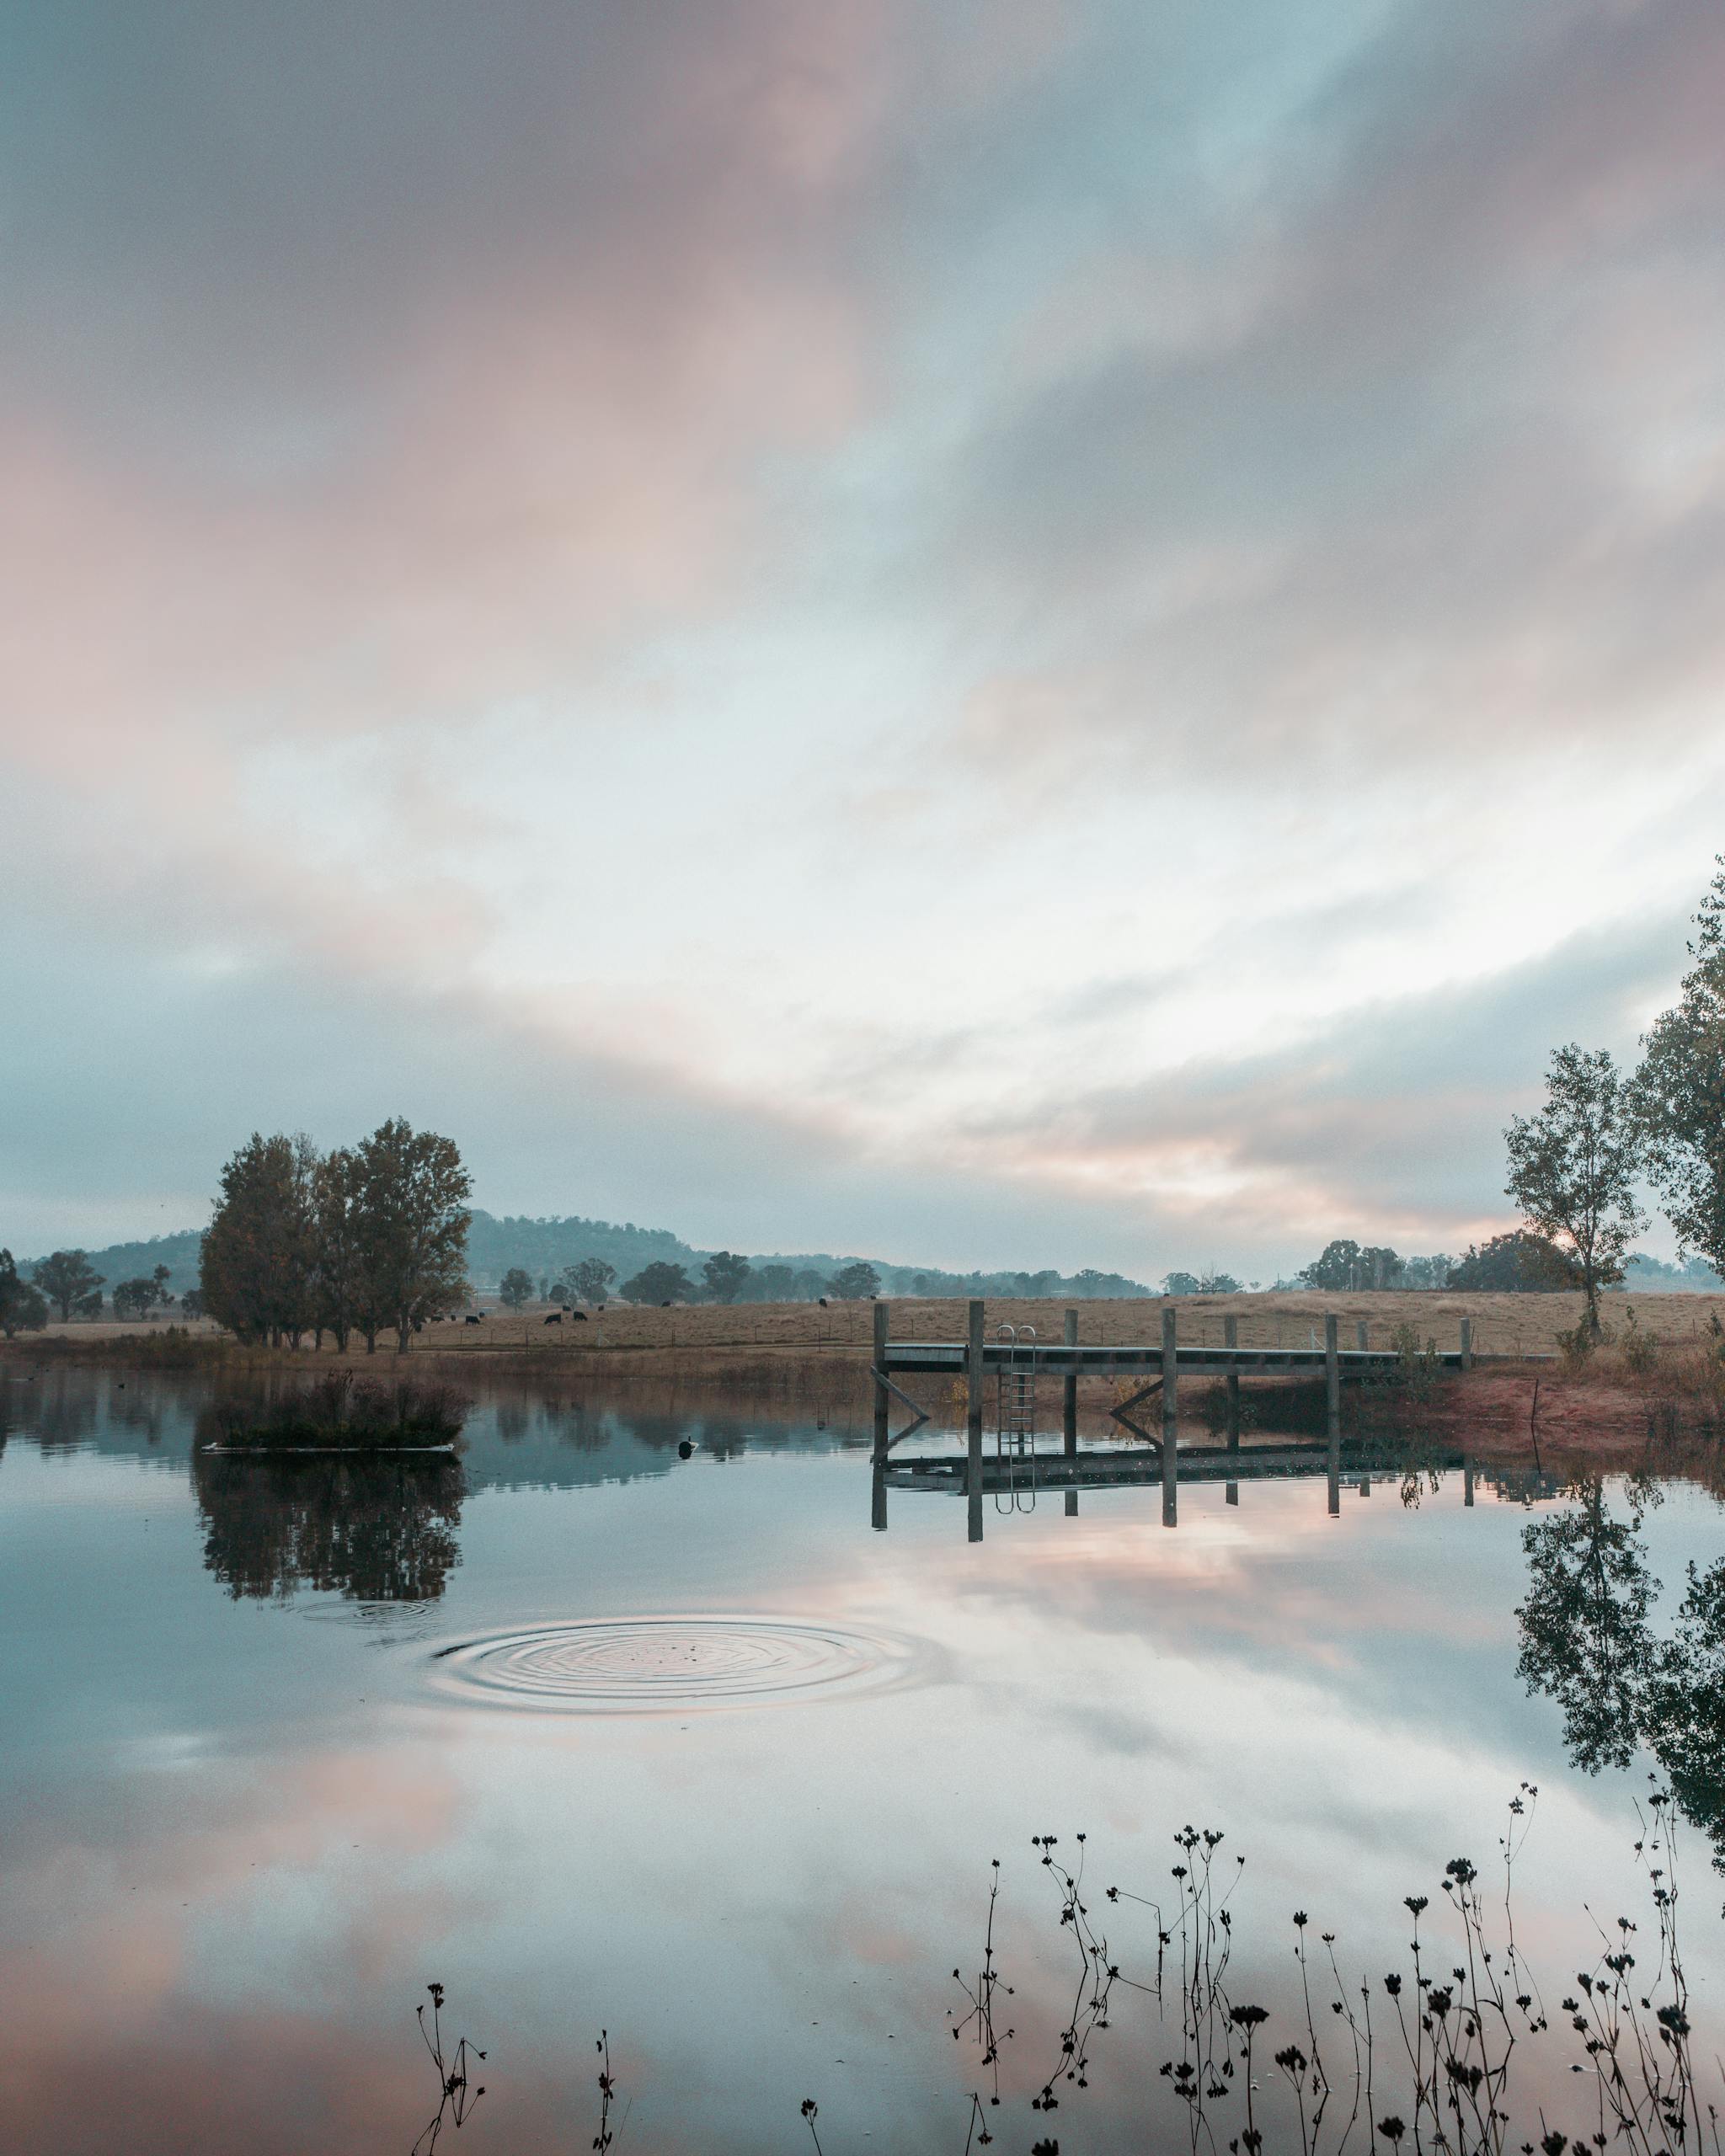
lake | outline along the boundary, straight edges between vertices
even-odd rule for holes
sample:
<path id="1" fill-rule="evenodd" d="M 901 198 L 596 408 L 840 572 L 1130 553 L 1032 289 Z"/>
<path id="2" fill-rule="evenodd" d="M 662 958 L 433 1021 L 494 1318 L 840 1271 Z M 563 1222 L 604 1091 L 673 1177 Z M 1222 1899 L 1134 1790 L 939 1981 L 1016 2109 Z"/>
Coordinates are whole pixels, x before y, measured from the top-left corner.
<path id="1" fill-rule="evenodd" d="M 1562 2002 L 1621 1911 L 1642 1924 L 1638 1984 L 1651 1984 L 1658 1938 L 1634 1807 L 1674 1766 L 1700 1815 L 1722 1733 L 1706 1657 L 1715 1617 L 1692 1612 L 1685 1726 L 1655 1769 L 1632 1695 L 1679 1624 L 1686 1572 L 1725 1550 L 1715 1497 L 1684 1481 L 1533 1492 L 1447 1471 L 1347 1485 L 1332 1518 L 1322 1478 L 1184 1487 L 1172 1530 L 1153 1486 L 988 1502 L 980 1543 L 950 1492 L 889 1490 L 881 1518 L 864 1416 L 481 1391 L 460 1461 L 197 1457 L 206 1379 L 0 1365 L 0 2148 L 24 2152 L 353 2152 L 576 2150 L 601 2133 L 602 2031 L 615 2092 L 605 2127 L 622 2151 L 959 2151 L 1226 2147 L 1244 2127 L 1249 2079 L 1265 2148 L 1299 2148 L 1313 2078 L 1303 1998 L 1310 1993 L 1329 2095 L 1312 2145 L 1337 2146 L 1355 2101 L 1356 2023 L 1373 2015 L 1377 2082 L 1348 2147 L 1412 2100 L 1385 1972 L 1407 1970 L 1415 1921 L 1440 1978 L 1466 1957 L 1452 1859 L 1478 1865 L 1483 1924 L 1503 1934 L 1502 1835 L 1516 1840 L 1513 1916 L 1536 2003 L 1516 2009 L 1515 2132 L 1530 2105 L 1590 2132 L 1598 2097 Z M 1725 1962 L 1706 1816 L 1680 1834 L 1688 2010 L 1712 2059 Z M 414 2020 L 432 1982 L 446 1987 L 441 2042 L 479 2046 L 457 2121 Z M 1546 1625 L 1530 1696 L 1521 1607 Z M 1233 2006 L 1267 2010 L 1249 2067 Z"/>

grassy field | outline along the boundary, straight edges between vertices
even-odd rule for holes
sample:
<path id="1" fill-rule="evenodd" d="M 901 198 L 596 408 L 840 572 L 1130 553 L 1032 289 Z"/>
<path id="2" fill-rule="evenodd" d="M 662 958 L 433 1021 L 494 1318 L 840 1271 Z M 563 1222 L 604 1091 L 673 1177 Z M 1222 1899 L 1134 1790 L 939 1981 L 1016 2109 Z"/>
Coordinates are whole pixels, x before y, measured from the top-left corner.
<path id="1" fill-rule="evenodd" d="M 745 1351 L 751 1356 L 841 1357 L 866 1354 L 872 1342 L 873 1306 L 863 1302 L 820 1306 L 808 1303 L 635 1308 L 620 1304 L 547 1326 L 548 1305 L 533 1305 L 520 1315 L 488 1310 L 477 1325 L 457 1319 L 430 1326 L 414 1342 L 415 1354 L 546 1358 L 568 1362 L 675 1351 L 680 1358 Z M 1356 1345 L 1358 1324 L 1366 1324 L 1368 1345 L 1386 1347 L 1403 1323 L 1445 1350 L 1458 1346 L 1461 1319 L 1471 1319 L 1475 1351 L 1490 1355 L 1549 1353 L 1583 1315 L 1579 1294 L 1354 1294 L 1273 1293 L 1179 1299 L 1175 1304 L 1182 1345 L 1220 1345 L 1226 1318 L 1236 1318 L 1242 1347 L 1322 1345 L 1325 1315 L 1338 1315 L 1344 1348 Z M 1725 1298 L 1680 1294 L 1615 1294 L 1604 1299 L 1607 1326 L 1620 1335 L 1632 1309 L 1637 1326 L 1674 1344 L 1705 1337 L 1716 1312 L 1725 1323 Z M 1100 1345 L 1160 1342 L 1162 1302 L 1137 1299 L 1076 1302 L 1079 1341 Z M 900 1340 L 959 1341 L 965 1336 L 967 1305 L 961 1299 L 905 1299 L 890 1304 L 891 1336 Z M 990 1298 L 985 1313 L 991 1337 L 998 1325 L 1033 1326 L 1044 1342 L 1059 1342 L 1066 1305 L 1053 1301 Z M 162 1325 L 75 1324 L 47 1331 L 89 1349 L 164 1330 Z M 220 1337 L 215 1327 L 192 1327 L 193 1337 Z M 380 1342 L 380 1354 L 393 1347 L 391 1334 Z"/>

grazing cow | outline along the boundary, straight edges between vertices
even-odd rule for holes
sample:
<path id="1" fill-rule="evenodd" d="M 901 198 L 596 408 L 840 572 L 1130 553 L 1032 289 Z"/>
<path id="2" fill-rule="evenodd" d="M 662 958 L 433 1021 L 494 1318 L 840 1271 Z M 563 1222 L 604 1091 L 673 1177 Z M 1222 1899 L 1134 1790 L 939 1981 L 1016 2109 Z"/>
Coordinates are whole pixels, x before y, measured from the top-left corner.
<path id="1" fill-rule="evenodd" d="M 560 1311 L 546 1316 L 543 1320 L 543 1323 L 547 1326 L 553 1325 L 560 1325 L 563 1321 L 563 1315 Z"/>
<path id="2" fill-rule="evenodd" d="M 829 1307 L 828 1297 L 822 1296 L 818 1299 L 820 1306 L 823 1309 Z"/>
<path id="3" fill-rule="evenodd" d="M 483 1321 L 478 1315 L 467 1315 L 463 1321 L 469 1326 L 478 1326 Z"/>
<path id="4" fill-rule="evenodd" d="M 586 1312 L 576 1310 L 569 1313 L 572 1321 L 579 1322 L 588 1321 Z"/>

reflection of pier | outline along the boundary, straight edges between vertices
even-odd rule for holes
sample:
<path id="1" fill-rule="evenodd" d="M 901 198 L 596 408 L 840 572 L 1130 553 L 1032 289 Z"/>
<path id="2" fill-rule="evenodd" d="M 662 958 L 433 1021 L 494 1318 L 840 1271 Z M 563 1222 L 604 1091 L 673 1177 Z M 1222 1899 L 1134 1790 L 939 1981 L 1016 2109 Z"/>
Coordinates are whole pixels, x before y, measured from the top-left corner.
<path id="1" fill-rule="evenodd" d="M 982 1462 L 981 1488 L 984 1494 L 1031 1490 L 1044 1492 L 1156 1485 L 1162 1480 L 1162 1449 L 1154 1446 L 1104 1451 L 1014 1453 Z M 1178 1454 L 1178 1480 L 1182 1484 L 1314 1478 L 1329 1474 L 1327 1444 L 1320 1442 L 1252 1444 L 1242 1448 L 1181 1446 Z M 883 1470 L 888 1487 L 897 1490 L 942 1490 L 960 1495 L 968 1488 L 967 1454 L 907 1458 L 887 1463 Z M 1402 1475 L 1409 1460 L 1406 1446 L 1350 1444 L 1345 1446 L 1338 1472 L 1343 1483 L 1355 1484 Z M 1464 1454 L 1421 1449 L 1418 1460 L 1422 1469 L 1460 1470 L 1468 1465 Z"/>
<path id="2" fill-rule="evenodd" d="M 969 1499 L 970 1538 L 981 1538 L 983 1497 L 992 1494 L 999 1509 L 1018 1509 L 1039 1490 L 1062 1490 L 1071 1513 L 1081 1488 L 1156 1483 L 1162 1488 L 1163 1524 L 1175 1525 L 1180 1481 L 1224 1481 L 1233 1502 L 1243 1481 L 1325 1476 L 1332 1514 L 1338 1513 L 1343 1479 L 1369 1487 L 1371 1476 L 1399 1471 L 1399 1454 L 1381 1444 L 1349 1444 L 1344 1469 L 1339 1397 L 1343 1383 L 1387 1380 L 1406 1365 L 1400 1350 L 1370 1348 L 1362 1322 L 1353 1349 L 1341 1348 L 1337 1316 L 1326 1315 L 1322 1348 L 1242 1348 L 1235 1317 L 1226 1318 L 1223 1345 L 1179 1346 L 1177 1310 L 1164 1305 L 1159 1344 L 1097 1346 L 1079 1343 L 1077 1310 L 1065 1310 L 1063 1339 L 1045 1343 L 1004 1326 L 993 1342 L 985 1338 L 983 1302 L 969 1302 L 967 1341 L 961 1342 L 893 1342 L 889 1305 L 883 1299 L 873 1305 L 875 1524 L 884 1526 L 887 1488 L 962 1490 Z M 1316 1377 L 1325 1380 L 1327 1436 L 1321 1442 L 1241 1445 L 1241 1379 Z M 920 1376 L 963 1380 L 968 1441 L 964 1454 L 891 1460 L 892 1448 L 928 1420 L 928 1412 L 895 1380 Z M 1113 1420 L 1142 1441 L 1141 1447 L 1081 1454 L 1077 1444 L 1077 1385 L 1086 1376 L 1135 1377 L 1142 1381 L 1108 1409 Z M 1182 1377 L 1226 1380 L 1226 1444 L 1183 1447 L 1178 1442 L 1178 1388 Z M 1043 1374 L 1062 1382 L 1062 1442 L 1060 1452 L 1037 1450 L 1034 1434 L 1034 1381 Z M 1467 1371 L 1478 1361 L 1519 1362 L 1551 1358 L 1475 1357 L 1470 1321 L 1463 1317 L 1455 1350 L 1429 1348 L 1418 1358 L 1425 1369 Z M 1012 1408 L 998 1410 L 995 1456 L 985 1459 L 982 1435 L 989 1375 Z M 1134 1419 L 1132 1412 L 1159 1395 L 1162 1427 L 1159 1438 Z M 889 1433 L 890 1406 L 896 1399 L 915 1418 L 895 1436 Z M 1466 1465 L 1461 1454 L 1439 1465 Z"/>

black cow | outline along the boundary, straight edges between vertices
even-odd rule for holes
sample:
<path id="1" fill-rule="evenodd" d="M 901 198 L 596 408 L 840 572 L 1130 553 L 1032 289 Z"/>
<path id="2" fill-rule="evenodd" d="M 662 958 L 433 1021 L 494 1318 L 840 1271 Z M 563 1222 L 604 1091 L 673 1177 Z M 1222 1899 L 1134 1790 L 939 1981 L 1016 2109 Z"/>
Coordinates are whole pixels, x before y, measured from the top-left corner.
<path id="1" fill-rule="evenodd" d="M 544 1325 L 560 1325 L 563 1321 L 563 1315 L 560 1311 L 546 1316 L 543 1320 Z"/>
<path id="2" fill-rule="evenodd" d="M 483 1321 L 478 1315 L 467 1315 L 463 1321 L 468 1326 L 478 1326 Z"/>
<path id="3" fill-rule="evenodd" d="M 579 1322 L 588 1321 L 586 1312 L 576 1310 L 569 1313 L 572 1321 Z"/>

